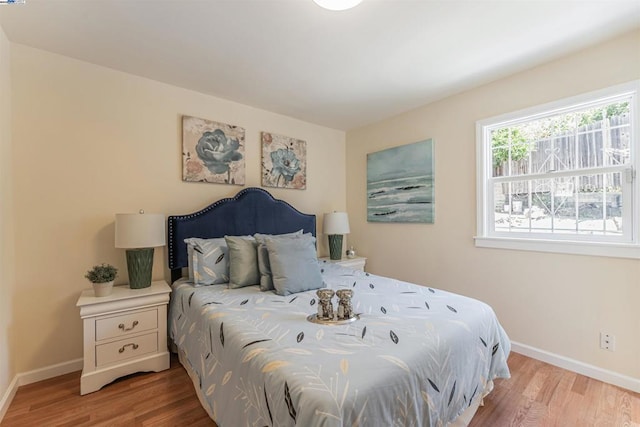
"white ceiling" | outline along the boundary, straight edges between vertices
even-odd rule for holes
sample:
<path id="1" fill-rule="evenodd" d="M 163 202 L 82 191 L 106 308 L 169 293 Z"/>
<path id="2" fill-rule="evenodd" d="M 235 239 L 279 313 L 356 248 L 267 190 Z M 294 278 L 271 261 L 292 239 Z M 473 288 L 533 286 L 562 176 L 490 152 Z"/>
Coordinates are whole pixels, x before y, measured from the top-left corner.
<path id="1" fill-rule="evenodd" d="M 0 24 L 10 41 L 27 45 L 337 129 L 348 130 L 380 120 L 461 91 L 537 65 L 640 26 L 640 0 L 500 0 L 365 0 L 355 8 L 341 13 L 320 9 L 312 0 L 27 0 L 26 5 L 0 6 Z"/>

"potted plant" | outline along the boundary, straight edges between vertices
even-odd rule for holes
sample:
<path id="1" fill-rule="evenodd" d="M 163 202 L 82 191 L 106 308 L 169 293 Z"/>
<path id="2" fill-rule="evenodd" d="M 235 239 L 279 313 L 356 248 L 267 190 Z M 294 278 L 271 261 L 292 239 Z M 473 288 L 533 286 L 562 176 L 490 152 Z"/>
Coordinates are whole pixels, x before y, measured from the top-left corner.
<path id="1" fill-rule="evenodd" d="M 109 264 L 103 263 L 99 265 L 95 265 L 91 270 L 88 270 L 85 276 L 93 285 L 95 296 L 100 297 L 107 296 L 111 294 L 114 282 L 117 275 L 117 268 Z"/>

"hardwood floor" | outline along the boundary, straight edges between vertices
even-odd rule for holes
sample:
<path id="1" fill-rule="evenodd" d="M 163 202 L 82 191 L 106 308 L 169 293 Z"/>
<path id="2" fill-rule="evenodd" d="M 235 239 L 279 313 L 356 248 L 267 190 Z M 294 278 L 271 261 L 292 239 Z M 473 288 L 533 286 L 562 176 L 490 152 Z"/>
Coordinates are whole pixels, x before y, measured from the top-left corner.
<path id="1" fill-rule="evenodd" d="M 494 391 L 484 399 L 484 406 L 479 408 L 469 427 L 499 426 L 584 427 L 640 427 L 640 395 L 587 377 L 570 372 L 516 353 L 511 353 L 508 362 L 512 376 L 510 380 L 496 380 Z"/>
<path id="2" fill-rule="evenodd" d="M 174 355 L 172 355 L 170 370 L 157 373 L 139 373 L 119 379 L 98 391 L 80 397 L 80 371 L 25 386 L 19 388 L 1 424 L 2 427 L 9 426 L 140 426 L 216 426 L 199 403 L 190 379 Z"/>
<path id="3" fill-rule="evenodd" d="M 194 426 L 215 426 L 199 403 L 190 379 L 175 357 L 172 357 L 170 369 L 164 372 L 135 374 L 118 380 L 97 392 L 81 397 L 79 393 L 80 371 L 37 383 L 20 387 L 0 426 Z M 552 427 L 640 427 L 640 395 L 534 360 L 513 352 L 508 360 L 512 375 L 511 380 L 497 380 L 494 391 L 485 399 L 485 406 L 480 407 L 469 427 L 519 426 Z"/>

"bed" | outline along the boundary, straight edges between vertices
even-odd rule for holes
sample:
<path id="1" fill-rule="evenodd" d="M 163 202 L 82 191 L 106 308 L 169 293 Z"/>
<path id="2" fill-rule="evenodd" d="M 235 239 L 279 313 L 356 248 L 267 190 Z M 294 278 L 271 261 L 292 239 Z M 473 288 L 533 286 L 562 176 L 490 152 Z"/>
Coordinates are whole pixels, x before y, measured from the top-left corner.
<path id="1" fill-rule="evenodd" d="M 412 284 L 314 260 L 324 287 L 354 290 L 353 307 L 360 319 L 340 325 L 310 323 L 306 317 L 317 312 L 318 298 L 314 289 L 280 296 L 272 291 L 261 291 L 260 286 L 248 286 L 231 289 L 225 284 L 193 285 L 193 279 L 182 277 L 190 256 L 185 238 L 217 239 L 224 236 L 277 235 L 291 233 L 316 236 L 316 216 L 302 213 L 262 189 L 246 188 L 234 197 L 217 201 L 200 212 L 168 218 L 169 260 L 173 284 L 169 312 L 169 337 L 181 362 L 191 377 L 202 406 L 219 426 L 418 426 L 465 425 L 484 396 L 491 390 L 493 379 L 510 377 L 506 361 L 510 350 L 510 342 L 491 308 L 482 302 L 434 288 Z"/>

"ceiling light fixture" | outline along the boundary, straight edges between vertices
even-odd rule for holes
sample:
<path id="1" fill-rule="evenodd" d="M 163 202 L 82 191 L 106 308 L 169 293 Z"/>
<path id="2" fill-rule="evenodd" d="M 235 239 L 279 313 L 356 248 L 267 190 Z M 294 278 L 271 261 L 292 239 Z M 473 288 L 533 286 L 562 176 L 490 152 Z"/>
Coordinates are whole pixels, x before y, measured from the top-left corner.
<path id="1" fill-rule="evenodd" d="M 316 4 L 326 9 L 334 11 L 340 11 L 349 9 L 354 7 L 358 5 L 363 0 L 313 0 Z"/>

